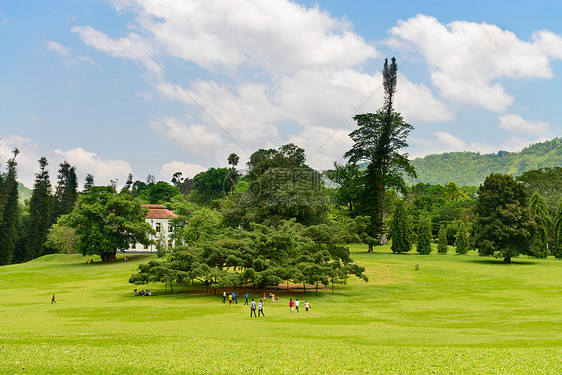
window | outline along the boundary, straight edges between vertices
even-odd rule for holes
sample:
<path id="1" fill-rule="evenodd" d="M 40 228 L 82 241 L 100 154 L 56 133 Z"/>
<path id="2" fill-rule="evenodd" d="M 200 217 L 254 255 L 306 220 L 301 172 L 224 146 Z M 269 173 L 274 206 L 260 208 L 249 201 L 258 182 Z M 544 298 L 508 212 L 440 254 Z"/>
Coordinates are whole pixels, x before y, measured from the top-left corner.
<path id="1" fill-rule="evenodd" d="M 146 249 L 148 249 L 148 247 L 149 249 L 148 244 L 145 244 L 143 248 Z"/>
<path id="2" fill-rule="evenodd" d="M 157 233 L 160 233 L 161 231 L 161 223 L 156 223 L 156 227 L 155 228 Z"/>
<path id="3" fill-rule="evenodd" d="M 130 243 L 132 244 L 130 245 L 132 249 L 135 249 L 137 244 L 136 243 L 135 241 L 134 243 Z"/>
<path id="4" fill-rule="evenodd" d="M 168 224 L 168 232 L 173 232 L 173 228 L 172 224 Z"/>
<path id="5" fill-rule="evenodd" d="M 168 240 L 168 248 L 174 247 L 173 246 L 173 240 Z"/>

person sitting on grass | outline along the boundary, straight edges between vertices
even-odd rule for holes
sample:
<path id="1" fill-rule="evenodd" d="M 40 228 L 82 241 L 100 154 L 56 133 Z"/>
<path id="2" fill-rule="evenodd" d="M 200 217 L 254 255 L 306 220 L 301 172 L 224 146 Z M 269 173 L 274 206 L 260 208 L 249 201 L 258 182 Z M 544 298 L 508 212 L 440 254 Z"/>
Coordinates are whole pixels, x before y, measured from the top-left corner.
<path id="1" fill-rule="evenodd" d="M 134 288 L 134 296 L 138 296 L 139 295 L 136 288 L 135 290 Z"/>

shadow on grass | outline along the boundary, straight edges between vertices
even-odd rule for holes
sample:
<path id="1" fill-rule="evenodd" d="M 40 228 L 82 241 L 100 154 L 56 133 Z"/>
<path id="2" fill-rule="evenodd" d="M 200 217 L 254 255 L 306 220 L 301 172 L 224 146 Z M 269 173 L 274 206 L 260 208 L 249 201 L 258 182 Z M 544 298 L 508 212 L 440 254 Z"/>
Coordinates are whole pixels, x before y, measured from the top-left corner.
<path id="1" fill-rule="evenodd" d="M 485 258 L 483 259 L 466 259 L 466 262 L 481 264 L 505 265 L 507 266 L 512 265 L 533 265 L 537 264 L 537 263 L 533 261 L 523 260 L 513 260 L 510 262 L 505 262 L 501 259 L 495 259 Z"/>

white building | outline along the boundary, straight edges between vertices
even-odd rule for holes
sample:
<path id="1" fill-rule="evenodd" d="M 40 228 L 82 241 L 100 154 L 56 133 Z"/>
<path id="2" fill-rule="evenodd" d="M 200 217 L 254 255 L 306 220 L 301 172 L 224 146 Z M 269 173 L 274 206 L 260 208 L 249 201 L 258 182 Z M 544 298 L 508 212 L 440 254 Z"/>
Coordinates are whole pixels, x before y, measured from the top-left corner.
<path id="1" fill-rule="evenodd" d="M 155 242 L 160 241 L 167 248 L 174 247 L 175 241 L 169 237 L 173 231 L 173 228 L 169 220 L 178 216 L 173 211 L 166 209 L 165 205 L 151 204 L 144 204 L 141 206 L 149 210 L 146 216 L 146 222 L 149 223 L 156 233 L 155 235 L 150 235 L 150 239 L 154 240 Z M 144 245 L 140 243 L 133 243 L 128 250 L 124 251 L 137 252 L 156 252 L 157 250 L 156 244 Z"/>

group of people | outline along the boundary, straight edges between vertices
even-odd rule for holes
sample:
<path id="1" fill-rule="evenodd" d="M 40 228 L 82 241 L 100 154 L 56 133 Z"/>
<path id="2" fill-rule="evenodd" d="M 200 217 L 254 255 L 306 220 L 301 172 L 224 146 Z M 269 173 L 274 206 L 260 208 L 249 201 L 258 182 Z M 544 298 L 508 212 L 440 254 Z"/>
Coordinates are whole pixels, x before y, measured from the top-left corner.
<path id="1" fill-rule="evenodd" d="M 264 317 L 265 317 L 264 310 L 263 302 L 261 299 L 257 305 L 253 298 L 250 304 L 250 317 L 254 316 L 254 317 L 259 317 L 260 315 Z M 259 314 L 256 316 L 256 306 Z"/>
<path id="2" fill-rule="evenodd" d="M 134 289 L 134 296 L 151 296 L 152 294 L 153 293 L 149 290 L 144 291 L 144 289 L 140 289 L 142 290 L 139 292 L 136 290 L 138 289 Z"/>
<path id="3" fill-rule="evenodd" d="M 300 303 L 300 302 L 297 298 L 295 302 L 291 299 L 290 298 L 289 304 L 290 313 L 293 313 L 294 308 L 298 314 L 299 311 Z M 306 300 L 304 304 L 305 308 L 306 313 L 307 312 L 309 311 L 311 307 L 309 302 L 307 301 Z"/>
<path id="4" fill-rule="evenodd" d="M 264 302 L 266 299 L 266 293 L 263 294 L 263 299 L 260 299 L 257 303 L 253 298 L 249 304 L 249 297 L 248 293 L 245 293 L 245 301 L 244 305 L 250 305 L 250 317 L 254 317 L 265 316 L 264 311 Z M 233 303 L 237 304 L 239 295 L 234 291 L 230 293 L 223 291 L 223 298 L 222 303 L 226 303 L 227 298 L 230 306 Z M 289 305 L 290 313 L 292 313 L 295 309 L 298 314 L 300 306 L 300 302 L 298 298 L 294 301 L 290 298 Z M 269 296 L 272 303 L 277 302 L 279 297 L 272 293 L 270 293 Z M 307 301 L 305 301 L 304 305 L 306 313 L 311 309 L 311 304 Z M 257 309 L 257 315 L 255 314 Z"/>

